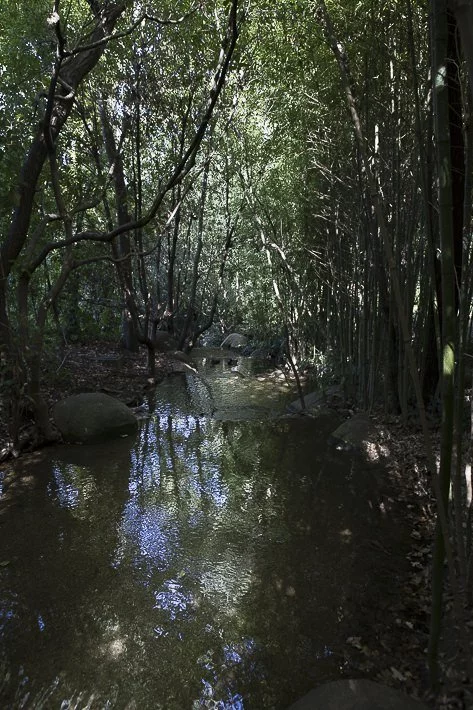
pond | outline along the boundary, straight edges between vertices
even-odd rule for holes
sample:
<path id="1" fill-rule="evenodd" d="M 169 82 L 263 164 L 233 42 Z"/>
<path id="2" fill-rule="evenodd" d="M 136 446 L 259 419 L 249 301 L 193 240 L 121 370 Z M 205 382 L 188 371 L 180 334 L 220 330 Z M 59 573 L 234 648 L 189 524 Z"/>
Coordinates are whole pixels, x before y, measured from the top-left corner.
<path id="1" fill-rule="evenodd" d="M 367 554 L 369 539 L 382 537 L 397 545 L 398 531 L 383 507 L 379 470 L 352 456 L 326 448 L 330 428 L 307 417 L 280 417 L 293 394 L 283 379 L 232 370 L 232 363 L 200 360 L 205 379 L 191 374 L 174 375 L 159 386 L 137 436 L 99 445 L 59 446 L 23 460 L 4 474 L 0 502 L 0 707 L 5 708 L 123 708 L 175 710 L 201 708 L 260 710 L 285 708 L 315 685 L 350 673 L 350 650 L 346 643 L 366 622 L 362 610 L 376 602 L 387 583 L 375 579 L 376 554 Z M 395 577 L 386 581 L 393 592 Z"/>

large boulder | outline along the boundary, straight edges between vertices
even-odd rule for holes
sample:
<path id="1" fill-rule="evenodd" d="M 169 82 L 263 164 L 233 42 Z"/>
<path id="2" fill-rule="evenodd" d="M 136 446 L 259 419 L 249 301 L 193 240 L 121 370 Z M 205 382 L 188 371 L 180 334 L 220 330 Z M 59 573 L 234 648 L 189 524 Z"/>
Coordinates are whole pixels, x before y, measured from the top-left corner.
<path id="1" fill-rule="evenodd" d="M 235 333 L 231 333 L 225 338 L 221 344 L 221 348 L 241 348 L 245 347 L 248 343 L 248 338 L 241 334 Z"/>
<path id="2" fill-rule="evenodd" d="M 84 443 L 101 441 L 113 437 L 117 437 L 136 432 L 138 420 L 130 409 L 122 402 L 108 395 L 101 393 L 82 393 L 84 394 L 73 395 L 57 403 L 53 409 L 53 416 L 56 425 L 66 442 L 79 442 Z"/>
<path id="3" fill-rule="evenodd" d="M 310 692 L 294 704 L 290 706 L 289 710 L 427 710 L 426 706 L 419 701 L 413 699 L 401 692 L 384 685 L 369 680 L 362 679 L 358 680 L 339 680 L 325 684 Z"/>

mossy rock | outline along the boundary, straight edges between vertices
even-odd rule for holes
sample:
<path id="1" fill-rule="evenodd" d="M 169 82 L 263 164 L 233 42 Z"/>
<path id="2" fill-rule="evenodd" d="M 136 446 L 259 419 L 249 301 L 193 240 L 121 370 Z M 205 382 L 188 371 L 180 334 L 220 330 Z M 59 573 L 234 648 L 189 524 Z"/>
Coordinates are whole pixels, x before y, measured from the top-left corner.
<path id="1" fill-rule="evenodd" d="M 138 420 L 128 407 L 120 401 L 108 395 L 101 393 L 82 393 L 84 394 L 73 395 L 57 403 L 52 410 L 55 423 L 65 442 L 91 443 L 135 433 L 138 425 Z"/>

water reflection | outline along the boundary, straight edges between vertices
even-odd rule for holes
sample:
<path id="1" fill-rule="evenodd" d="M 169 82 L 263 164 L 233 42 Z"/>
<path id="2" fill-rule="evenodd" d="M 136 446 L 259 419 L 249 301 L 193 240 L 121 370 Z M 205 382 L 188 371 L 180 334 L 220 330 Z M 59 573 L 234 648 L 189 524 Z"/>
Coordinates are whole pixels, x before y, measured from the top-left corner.
<path id="1" fill-rule="evenodd" d="M 155 604 L 154 608 L 162 610 L 167 613 L 165 615 L 169 621 L 174 621 L 179 617 L 188 616 L 193 604 L 192 594 L 184 591 L 182 585 L 175 580 L 166 580 L 163 585 L 164 590 L 155 593 Z"/>
<path id="2" fill-rule="evenodd" d="M 182 708 L 283 708 L 321 680 L 335 677 L 347 660 L 343 639 L 353 634 L 359 600 L 368 594 L 369 584 L 357 546 L 378 526 L 386 525 L 369 501 L 374 485 L 370 473 L 326 452 L 324 440 L 310 420 L 220 421 L 201 416 L 195 400 L 188 396 L 187 384 L 172 400 L 169 381 L 157 396 L 155 415 L 144 422 L 137 438 L 101 446 L 61 447 L 45 453 L 41 462 L 21 463 L 16 472 L 18 481 L 33 479 L 33 488 L 22 487 L 14 508 L 5 508 L 1 557 L 10 563 L 0 569 L 0 629 L 6 674 L 1 691 L 3 707 Z"/>

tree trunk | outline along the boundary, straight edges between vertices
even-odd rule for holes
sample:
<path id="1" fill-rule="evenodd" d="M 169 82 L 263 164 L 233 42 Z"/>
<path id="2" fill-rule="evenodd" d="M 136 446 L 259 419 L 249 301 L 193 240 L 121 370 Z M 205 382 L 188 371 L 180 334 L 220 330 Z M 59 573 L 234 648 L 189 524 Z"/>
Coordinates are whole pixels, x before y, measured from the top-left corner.
<path id="1" fill-rule="evenodd" d="M 433 67 L 434 111 L 438 177 L 438 190 L 442 277 L 442 354 L 441 387 L 442 409 L 441 442 L 439 481 L 444 509 L 448 512 L 448 504 L 452 459 L 454 412 L 454 381 L 456 325 L 455 318 L 455 279 L 454 226 L 452 192 L 452 168 L 451 157 L 449 96 L 448 87 L 448 53 L 449 33 L 446 0 L 433 0 Z M 441 627 L 445 548 L 445 542 L 443 532 L 438 525 L 433 557 L 432 584 L 432 611 L 428 655 L 431 683 L 435 686 L 438 682 L 438 649 Z"/>
<path id="2" fill-rule="evenodd" d="M 179 349 L 184 350 L 185 342 L 195 319 L 195 307 L 199 274 L 199 267 L 201 254 L 203 246 L 204 218 L 206 198 L 207 194 L 208 178 L 210 166 L 210 159 L 207 157 L 203 173 L 197 230 L 197 242 L 194 255 L 191 286 L 191 291 L 189 297 L 186 317 L 182 331 L 179 338 Z"/>
<path id="3" fill-rule="evenodd" d="M 451 0 L 451 5 L 455 15 L 461 40 L 462 47 L 466 60 L 468 70 L 470 89 L 473 95 L 473 0 Z"/>
<path id="4" fill-rule="evenodd" d="M 134 319 L 130 305 L 130 299 L 134 299 L 133 293 L 134 291 L 129 233 L 121 233 L 112 244 L 112 250 L 114 255 L 118 279 L 123 291 L 122 332 L 122 342 L 125 349 L 135 353 L 138 349 L 137 324 Z M 106 98 L 102 97 L 99 106 L 99 110 L 107 156 L 112 170 L 115 198 L 116 220 L 117 227 L 131 223 L 130 212 L 128 206 L 128 198 L 122 157 L 117 148 L 115 138 L 106 107 Z M 124 125 L 123 130 L 127 130 Z"/>

